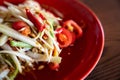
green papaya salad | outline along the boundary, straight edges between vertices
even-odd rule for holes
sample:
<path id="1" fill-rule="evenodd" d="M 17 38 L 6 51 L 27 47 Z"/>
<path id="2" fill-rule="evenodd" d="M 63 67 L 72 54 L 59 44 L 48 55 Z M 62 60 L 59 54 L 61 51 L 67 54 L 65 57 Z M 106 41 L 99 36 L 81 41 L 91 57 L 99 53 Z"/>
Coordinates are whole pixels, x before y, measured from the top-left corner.
<path id="1" fill-rule="evenodd" d="M 57 64 L 58 67 L 61 62 L 62 58 L 60 55 L 62 49 L 67 47 L 74 43 L 76 39 L 80 38 L 82 35 L 82 30 L 80 26 L 75 22 L 72 20 L 68 20 L 63 22 L 62 18 L 54 15 L 54 14 L 47 10 L 42 7 L 41 6 L 39 3 L 33 0 L 27 0 L 17 5 L 4 1 L 4 5 L 6 6 L 0 6 L 0 80 L 14 80 L 18 73 L 23 73 L 24 69 L 27 67 L 34 68 L 35 64 L 36 63 L 43 62 L 52 63 L 53 65 L 51 69 L 53 69 L 55 70 L 59 68 L 54 66 L 56 66 Z"/>

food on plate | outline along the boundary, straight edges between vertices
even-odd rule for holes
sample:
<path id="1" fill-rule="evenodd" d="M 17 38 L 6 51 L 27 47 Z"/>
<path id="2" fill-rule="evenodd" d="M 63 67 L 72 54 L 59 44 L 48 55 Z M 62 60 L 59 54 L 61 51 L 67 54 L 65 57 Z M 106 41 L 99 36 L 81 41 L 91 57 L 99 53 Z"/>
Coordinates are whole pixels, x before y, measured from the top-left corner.
<path id="1" fill-rule="evenodd" d="M 39 3 L 33 0 L 27 0 L 17 5 L 7 2 L 5 2 L 3 3 L 7 6 L 0 6 L 0 80 L 13 80 L 16 76 L 18 73 L 22 73 L 27 67 L 31 68 L 31 69 L 35 67 L 35 63 L 44 62 L 48 63 L 48 64 L 52 70 L 56 70 L 58 68 L 62 58 L 60 56 L 62 49 L 67 47 L 74 43 L 76 39 L 80 38 L 82 35 L 82 30 L 80 26 L 75 22 L 72 20 L 68 20 L 64 22 L 63 21 L 61 17 L 56 16 L 49 11 L 41 7 Z M 43 65 L 42 68 L 44 68 Z"/>

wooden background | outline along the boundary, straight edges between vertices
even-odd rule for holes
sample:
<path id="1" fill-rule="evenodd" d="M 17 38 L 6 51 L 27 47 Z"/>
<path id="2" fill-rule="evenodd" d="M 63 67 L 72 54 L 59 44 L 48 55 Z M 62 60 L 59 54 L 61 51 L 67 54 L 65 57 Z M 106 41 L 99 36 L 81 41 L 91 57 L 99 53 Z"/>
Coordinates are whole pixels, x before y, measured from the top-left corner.
<path id="1" fill-rule="evenodd" d="M 93 12 L 97 15 L 101 22 L 102 23 L 105 35 L 105 45 L 104 49 L 103 54 L 98 64 L 92 72 L 85 80 L 120 80 L 120 0 L 79 0 L 82 2 L 88 6 L 88 7 L 92 9 Z"/>

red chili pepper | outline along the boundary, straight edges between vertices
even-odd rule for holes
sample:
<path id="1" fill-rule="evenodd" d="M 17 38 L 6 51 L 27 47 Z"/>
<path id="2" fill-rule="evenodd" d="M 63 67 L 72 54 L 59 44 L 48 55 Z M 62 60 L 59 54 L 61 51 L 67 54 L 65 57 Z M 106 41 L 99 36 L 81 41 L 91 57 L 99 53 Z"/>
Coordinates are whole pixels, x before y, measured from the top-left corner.
<path id="1" fill-rule="evenodd" d="M 62 48 L 67 47 L 73 42 L 73 39 L 71 38 L 73 38 L 70 31 L 64 28 L 59 28 L 55 31 L 57 31 L 56 35 L 57 39 L 58 42 L 60 47 Z"/>
<path id="2" fill-rule="evenodd" d="M 68 30 L 76 35 L 76 39 L 77 38 L 81 37 L 83 32 L 81 28 L 76 22 L 72 20 L 67 20 L 69 21 L 66 21 L 63 23 L 63 27 L 68 29 Z"/>
<path id="3" fill-rule="evenodd" d="M 45 25 L 44 25 L 31 13 L 29 9 L 26 9 L 26 14 L 28 18 L 29 20 L 30 18 L 30 21 L 34 24 L 38 31 L 42 31 L 45 27 Z"/>
<path id="4" fill-rule="evenodd" d="M 46 20 L 46 19 L 40 12 L 39 15 L 42 19 L 42 20 Z"/>

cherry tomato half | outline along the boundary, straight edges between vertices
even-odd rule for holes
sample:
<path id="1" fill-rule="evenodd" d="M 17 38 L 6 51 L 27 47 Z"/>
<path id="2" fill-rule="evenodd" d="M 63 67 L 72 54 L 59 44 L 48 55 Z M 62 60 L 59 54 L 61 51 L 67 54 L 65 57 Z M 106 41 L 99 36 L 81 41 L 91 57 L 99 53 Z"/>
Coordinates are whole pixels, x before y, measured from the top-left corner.
<path id="1" fill-rule="evenodd" d="M 17 21 L 12 24 L 13 29 L 18 30 L 16 31 L 20 31 L 20 33 L 26 36 L 31 33 L 30 27 L 24 22 L 22 21 Z M 25 28 L 22 30 L 20 29 Z"/>
<path id="2" fill-rule="evenodd" d="M 67 47 L 71 44 L 73 39 L 72 40 L 72 35 L 70 31 L 64 28 L 59 28 L 55 31 L 58 32 L 56 34 L 57 40 L 59 44 L 59 45 L 61 48 L 66 47 Z"/>
<path id="3" fill-rule="evenodd" d="M 21 21 L 17 21 L 13 23 L 12 26 L 15 30 L 19 30 L 23 28 L 27 25 L 25 22 Z"/>
<path id="4" fill-rule="evenodd" d="M 59 68 L 59 64 L 57 63 L 49 63 L 49 66 L 51 70 L 57 70 Z"/>
<path id="5" fill-rule="evenodd" d="M 83 32 L 81 28 L 75 21 L 71 20 L 68 20 L 64 22 L 63 25 L 64 28 L 68 29 L 68 30 L 76 35 L 76 39 L 77 38 L 81 37 Z"/>

